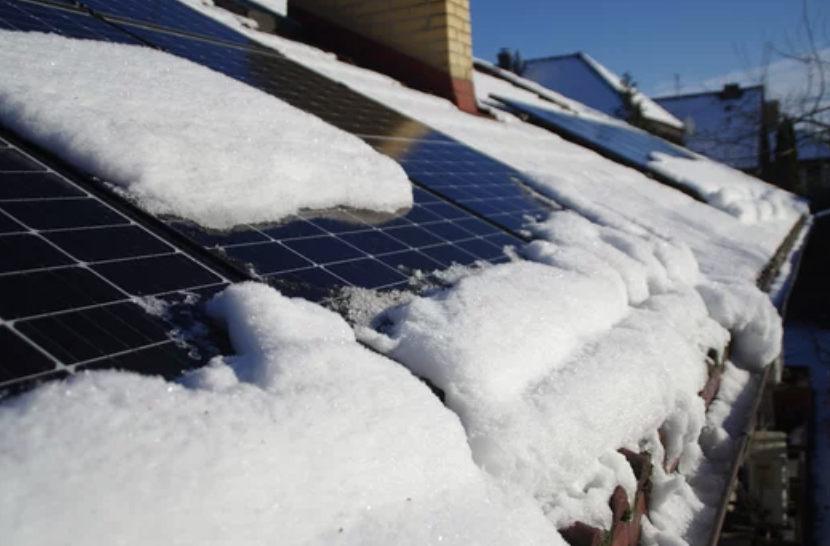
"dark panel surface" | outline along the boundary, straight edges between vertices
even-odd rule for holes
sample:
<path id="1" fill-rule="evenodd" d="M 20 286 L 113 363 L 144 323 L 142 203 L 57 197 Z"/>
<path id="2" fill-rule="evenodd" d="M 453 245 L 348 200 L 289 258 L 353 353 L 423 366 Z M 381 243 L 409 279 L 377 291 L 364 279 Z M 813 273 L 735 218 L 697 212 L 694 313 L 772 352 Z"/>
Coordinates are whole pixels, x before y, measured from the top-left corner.
<path id="1" fill-rule="evenodd" d="M 640 169 L 647 169 L 653 152 L 657 152 L 676 157 L 694 159 L 693 155 L 682 148 L 639 129 L 621 124 L 607 123 L 572 114 L 539 107 L 501 97 L 493 97 L 510 107 L 528 115 L 536 122 L 571 139 L 592 144 L 592 147 L 618 157 L 625 162 L 636 166 Z"/>
<path id="2" fill-rule="evenodd" d="M 205 287 L 220 287 L 227 281 L 128 217 L 17 148 L 4 142 L 0 150 L 8 160 L 0 171 L 0 318 L 4 323 L 0 330 L 0 389 L 24 380 L 53 378 L 91 363 L 132 369 L 130 362 L 165 370 L 169 376 L 199 364 L 167 334 L 174 327 L 158 317 L 149 314 L 133 301 L 135 297 L 150 296 L 166 298 L 183 291 L 196 292 Z M 149 364 L 129 353 L 151 349 L 165 359 Z"/>
<path id="3" fill-rule="evenodd" d="M 240 33 L 176 0 L 79 0 L 81 4 L 98 15 L 117 23 L 123 20 L 159 26 L 169 29 L 238 45 L 255 46 L 255 43 Z"/>
<path id="4" fill-rule="evenodd" d="M 68 37 L 97 40 L 139 45 L 142 43 L 122 31 L 108 24 L 80 11 L 71 9 L 68 4 L 65 9 L 60 7 L 17 0 L 0 0 L 0 28 L 10 30 L 32 31 L 61 34 Z"/>

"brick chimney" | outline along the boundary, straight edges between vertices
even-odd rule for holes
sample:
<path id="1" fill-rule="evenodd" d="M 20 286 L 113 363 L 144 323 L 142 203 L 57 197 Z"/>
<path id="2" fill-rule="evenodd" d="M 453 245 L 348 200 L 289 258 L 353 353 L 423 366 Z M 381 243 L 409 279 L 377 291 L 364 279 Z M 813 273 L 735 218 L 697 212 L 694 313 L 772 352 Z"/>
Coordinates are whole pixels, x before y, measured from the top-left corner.
<path id="1" fill-rule="evenodd" d="M 289 4 L 290 16 L 303 24 L 305 34 L 313 41 L 361 65 L 386 74 L 412 87 L 447 98 L 464 111 L 477 112 L 472 80 L 472 47 L 469 0 L 292 0 Z"/>

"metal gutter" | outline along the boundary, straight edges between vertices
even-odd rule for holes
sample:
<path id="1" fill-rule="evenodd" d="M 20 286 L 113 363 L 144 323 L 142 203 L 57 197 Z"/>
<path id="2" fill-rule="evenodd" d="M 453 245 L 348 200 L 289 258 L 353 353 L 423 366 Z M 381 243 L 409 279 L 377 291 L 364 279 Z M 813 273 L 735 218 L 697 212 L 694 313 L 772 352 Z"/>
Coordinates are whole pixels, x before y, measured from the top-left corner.
<path id="1" fill-rule="evenodd" d="M 756 425 L 758 412 L 768 383 L 775 366 L 775 361 L 766 367 L 754 399 L 752 410 L 749 421 L 744 428 L 734 454 L 728 478 L 721 498 L 718 507 L 710 536 L 705 546 L 717 546 L 721 537 L 722 527 L 729 507 L 730 499 L 736 485 L 740 469 L 743 465 L 745 456 Z M 780 356 L 775 360 L 781 360 Z"/>
<path id="2" fill-rule="evenodd" d="M 731 496 L 736 487 L 739 472 L 744 463 L 747 450 L 757 423 L 758 413 L 771 377 L 776 368 L 783 366 L 783 352 L 776 359 L 766 367 L 763 374 L 755 396 L 749 420 L 742 433 L 732 460 L 728 477 L 718 507 L 710 536 L 705 546 L 717 546 L 721 537 L 723 524 L 728 510 Z M 773 269 L 777 273 L 782 265 L 788 259 L 792 259 L 792 266 L 785 292 L 779 299 L 777 307 L 783 321 L 786 315 L 787 305 L 799 273 L 803 256 L 809 240 L 811 223 L 807 217 L 802 217 L 779 249 L 777 255 L 783 257 L 788 246 L 794 245 L 802 228 L 808 230 L 800 248 L 794 251 L 790 248 L 786 259 L 780 259 Z M 773 276 L 769 274 L 763 287 L 767 292 L 773 282 Z"/>

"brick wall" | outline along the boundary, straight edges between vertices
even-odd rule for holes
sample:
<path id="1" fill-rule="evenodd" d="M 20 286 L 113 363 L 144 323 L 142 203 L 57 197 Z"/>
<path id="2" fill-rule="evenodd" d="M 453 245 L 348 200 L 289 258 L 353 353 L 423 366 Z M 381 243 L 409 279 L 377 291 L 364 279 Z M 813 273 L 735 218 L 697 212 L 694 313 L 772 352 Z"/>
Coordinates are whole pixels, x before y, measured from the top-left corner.
<path id="1" fill-rule="evenodd" d="M 297 9 L 370 41 L 377 47 L 361 46 L 361 51 L 346 52 L 351 56 L 371 57 L 374 49 L 387 49 L 412 62 L 408 72 L 415 76 L 424 71 L 424 80 L 432 83 L 405 81 L 409 85 L 431 91 L 451 99 L 464 109 L 475 109 L 472 85 L 472 46 L 469 5 L 469 0 L 293 0 L 290 5 L 293 14 Z M 444 84 L 435 85 L 436 73 L 446 76 Z M 388 52 L 376 52 L 382 56 L 388 56 Z M 340 40 L 341 45 L 349 40 Z"/>

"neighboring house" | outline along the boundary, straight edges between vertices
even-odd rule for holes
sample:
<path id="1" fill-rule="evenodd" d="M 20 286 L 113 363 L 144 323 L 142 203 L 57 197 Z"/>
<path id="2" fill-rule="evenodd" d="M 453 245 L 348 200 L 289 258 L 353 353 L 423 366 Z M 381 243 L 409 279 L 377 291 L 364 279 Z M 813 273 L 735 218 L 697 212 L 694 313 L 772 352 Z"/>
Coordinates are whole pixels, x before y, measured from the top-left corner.
<path id="1" fill-rule="evenodd" d="M 522 76 L 609 115 L 623 120 L 627 118 L 623 96 L 626 90 L 622 79 L 590 56 L 580 53 L 526 60 Z M 634 101 L 641 106 L 643 116 L 648 122 L 647 130 L 676 143 L 682 142 L 684 127 L 683 122 L 641 92 L 634 90 Z"/>
<path id="2" fill-rule="evenodd" d="M 732 167 L 757 176 L 764 176 L 769 168 L 770 144 L 764 137 L 768 132 L 765 117 L 765 94 L 762 85 L 742 88 L 736 84 L 729 84 L 719 91 L 670 96 L 654 99 L 658 104 L 683 121 L 686 127 L 685 144 L 689 149 Z"/>
<path id="3" fill-rule="evenodd" d="M 799 165 L 799 181 L 805 191 L 809 194 L 816 192 L 825 192 L 830 190 L 830 144 L 813 138 L 806 134 L 797 132 L 798 144 L 797 148 Z"/>

